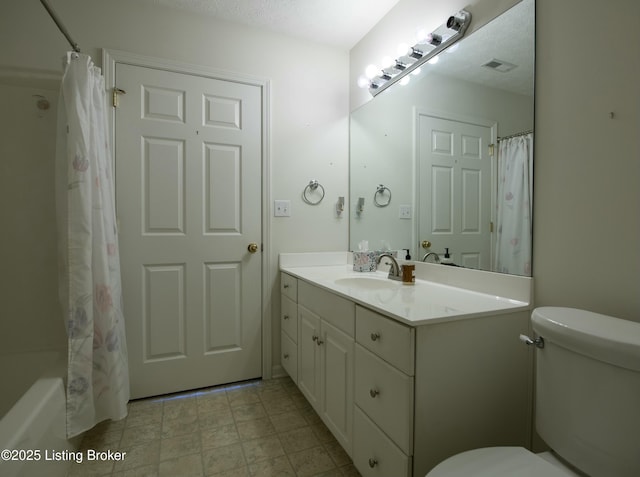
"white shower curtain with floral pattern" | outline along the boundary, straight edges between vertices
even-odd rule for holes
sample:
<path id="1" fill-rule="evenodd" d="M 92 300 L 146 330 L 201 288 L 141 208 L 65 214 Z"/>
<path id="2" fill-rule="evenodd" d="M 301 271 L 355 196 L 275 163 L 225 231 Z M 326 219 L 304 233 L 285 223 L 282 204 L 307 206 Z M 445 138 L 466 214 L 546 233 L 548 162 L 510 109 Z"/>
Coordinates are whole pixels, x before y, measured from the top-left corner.
<path id="1" fill-rule="evenodd" d="M 499 272 L 527 276 L 531 276 L 532 224 L 533 164 L 533 134 L 529 133 L 500 141 L 498 151 L 497 224 L 497 237 L 494 270 Z"/>
<path id="2" fill-rule="evenodd" d="M 107 419 L 119 420 L 126 416 L 129 397 L 129 380 L 127 354 L 121 296 L 121 282 L 117 233 L 116 228 L 111 156 L 108 142 L 104 78 L 89 56 L 69 51 L 65 59 L 59 106 L 56 169 L 56 186 L 60 265 L 60 296 L 68 334 L 67 419 L 67 436 L 73 437 L 91 428 L 97 423 Z"/>

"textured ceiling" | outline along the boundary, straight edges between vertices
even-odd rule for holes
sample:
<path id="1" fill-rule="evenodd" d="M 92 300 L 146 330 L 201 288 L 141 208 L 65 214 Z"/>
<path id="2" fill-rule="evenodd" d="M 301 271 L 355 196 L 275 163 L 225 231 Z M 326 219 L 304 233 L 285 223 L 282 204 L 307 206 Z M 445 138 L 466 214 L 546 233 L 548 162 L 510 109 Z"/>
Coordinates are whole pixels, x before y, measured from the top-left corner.
<path id="1" fill-rule="evenodd" d="M 399 0 L 131 0 L 148 5 L 156 5 L 184 10 L 201 15 L 208 15 L 223 20 L 266 29 L 291 36 L 308 39 L 349 50 L 396 4 Z"/>

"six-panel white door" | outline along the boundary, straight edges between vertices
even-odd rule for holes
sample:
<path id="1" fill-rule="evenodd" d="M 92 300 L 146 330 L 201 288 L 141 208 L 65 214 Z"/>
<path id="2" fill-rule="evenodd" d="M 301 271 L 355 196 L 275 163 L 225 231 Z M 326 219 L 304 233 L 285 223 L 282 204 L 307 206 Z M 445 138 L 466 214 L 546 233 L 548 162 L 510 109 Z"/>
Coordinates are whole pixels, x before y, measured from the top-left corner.
<path id="1" fill-rule="evenodd" d="M 419 241 L 427 240 L 432 242 L 432 250 L 441 256 L 448 247 L 454 263 L 471 268 L 490 270 L 491 262 L 491 211 L 492 165 L 488 147 L 492 138 L 491 126 L 472 122 L 451 120 L 419 113 L 418 120 L 418 164 L 419 176 L 418 181 L 419 209 L 420 213 L 418 219 Z"/>
<path id="2" fill-rule="evenodd" d="M 115 143 L 117 212 L 119 221 L 124 303 L 126 315 L 132 398 L 162 394 L 258 377 L 262 375 L 261 324 L 261 250 L 251 254 L 247 245 L 261 242 L 262 91 L 258 86 L 132 65 L 116 63 L 116 86 L 126 91 L 116 111 Z"/>

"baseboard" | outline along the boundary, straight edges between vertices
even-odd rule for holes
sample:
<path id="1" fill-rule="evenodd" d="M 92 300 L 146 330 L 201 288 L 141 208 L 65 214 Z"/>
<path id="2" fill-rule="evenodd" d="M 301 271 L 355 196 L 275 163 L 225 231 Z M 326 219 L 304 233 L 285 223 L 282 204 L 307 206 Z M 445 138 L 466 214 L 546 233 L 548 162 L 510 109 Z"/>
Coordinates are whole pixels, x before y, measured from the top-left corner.
<path id="1" fill-rule="evenodd" d="M 274 378 L 280 378 L 288 376 L 288 374 L 280 364 L 278 364 L 272 366 L 272 370 L 271 377 Z"/>

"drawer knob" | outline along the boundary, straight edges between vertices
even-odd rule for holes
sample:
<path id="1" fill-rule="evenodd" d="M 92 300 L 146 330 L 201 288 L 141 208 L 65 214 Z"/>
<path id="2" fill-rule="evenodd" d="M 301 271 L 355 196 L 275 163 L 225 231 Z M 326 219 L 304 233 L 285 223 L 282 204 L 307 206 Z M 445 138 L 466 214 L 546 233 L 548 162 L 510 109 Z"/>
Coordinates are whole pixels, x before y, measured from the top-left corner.
<path id="1" fill-rule="evenodd" d="M 380 333 L 376 332 L 375 333 L 371 333 L 371 337 L 370 335 L 372 341 L 377 341 L 380 337 Z"/>
<path id="2" fill-rule="evenodd" d="M 323 340 L 322 340 L 318 338 L 316 341 L 316 344 L 319 346 L 323 344 L 324 343 Z"/>
<path id="3" fill-rule="evenodd" d="M 283 287 L 285 289 L 289 288 L 289 284 L 284 284 Z"/>
<path id="4" fill-rule="evenodd" d="M 289 358 L 289 354 L 287 353 L 286 353 L 283 355 L 284 359 L 288 359 Z"/>
<path id="5" fill-rule="evenodd" d="M 371 388 L 369 393 L 372 398 L 374 398 L 378 395 L 380 394 L 379 390 Z"/>
<path id="6" fill-rule="evenodd" d="M 378 462 L 377 460 L 373 458 L 369 458 L 368 463 L 371 468 L 374 468 L 377 464 L 378 466 Z"/>
<path id="7" fill-rule="evenodd" d="M 318 336 L 316 335 L 312 335 L 312 341 L 316 342 L 318 340 Z"/>
<path id="8" fill-rule="evenodd" d="M 289 315 L 284 315 L 283 318 L 284 320 L 288 320 L 289 319 Z"/>

